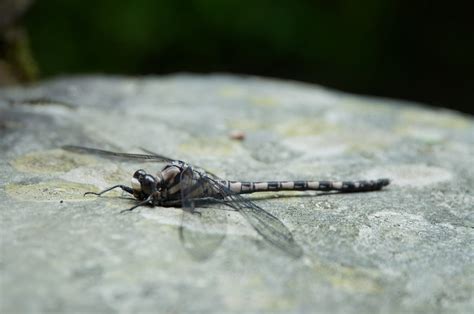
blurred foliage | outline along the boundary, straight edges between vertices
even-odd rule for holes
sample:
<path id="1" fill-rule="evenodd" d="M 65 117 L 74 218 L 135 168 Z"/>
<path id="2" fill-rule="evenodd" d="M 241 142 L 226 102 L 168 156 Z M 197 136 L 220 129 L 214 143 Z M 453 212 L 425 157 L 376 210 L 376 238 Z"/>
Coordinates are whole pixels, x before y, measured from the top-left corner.
<path id="1" fill-rule="evenodd" d="M 109 0 L 88 1 L 78 0 L 37 0 L 27 16 L 26 22 L 35 55 L 44 76 L 63 74 L 92 72 L 134 74 L 166 73 L 180 71 L 204 72 L 223 71 L 281 77 L 314 82 L 350 91 L 418 100 L 468 111 L 473 98 L 472 78 L 474 47 L 473 33 L 470 27 L 470 10 L 464 10 L 454 4 L 431 4 L 428 0 L 405 4 L 394 0 L 383 1 L 375 0 L 351 1 L 347 0 L 321 1 L 263 0 L 248 1 L 226 0 L 137 0 L 131 1 Z"/>
<path id="2" fill-rule="evenodd" d="M 38 70 L 35 62 L 32 56 L 27 34 L 19 22 L 22 16 L 31 4 L 32 0 L 0 0 L 0 85 L 13 84 L 20 82 L 25 82 L 34 81 L 38 75 Z"/>

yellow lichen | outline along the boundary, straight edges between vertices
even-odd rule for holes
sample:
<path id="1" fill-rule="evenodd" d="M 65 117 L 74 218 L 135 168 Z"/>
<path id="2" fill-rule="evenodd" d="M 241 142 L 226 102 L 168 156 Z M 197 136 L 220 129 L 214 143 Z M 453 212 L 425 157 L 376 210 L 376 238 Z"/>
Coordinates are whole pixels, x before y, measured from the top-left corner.
<path id="1" fill-rule="evenodd" d="M 54 180 L 45 182 L 24 184 L 16 183 L 6 184 L 5 190 L 8 196 L 18 200 L 47 201 L 76 200 L 86 200 L 83 196 L 84 193 L 90 191 L 97 191 L 97 188 L 93 185 L 77 183 L 59 180 Z"/>
<path id="2" fill-rule="evenodd" d="M 243 96 L 245 93 L 245 91 L 241 88 L 240 88 L 233 86 L 228 86 L 219 90 L 218 93 L 221 96 L 232 98 L 235 98 Z"/>
<path id="3" fill-rule="evenodd" d="M 339 131 L 340 129 L 337 125 L 321 120 L 310 119 L 308 118 L 301 119 L 295 119 L 289 120 L 281 124 L 277 124 L 275 128 L 277 132 L 286 137 L 307 136 L 318 135 L 330 132 L 334 133 Z"/>
<path id="4" fill-rule="evenodd" d="M 467 127 L 472 126 L 472 122 L 468 119 L 458 114 L 446 111 L 430 111 L 418 109 L 408 108 L 410 109 L 404 109 L 401 111 L 398 128 L 402 129 L 406 127 L 412 127 L 415 125 L 429 127 L 437 127 L 445 129 L 462 129 Z"/>
<path id="5" fill-rule="evenodd" d="M 275 99 L 271 97 L 265 96 L 262 96 L 258 97 L 252 97 L 250 98 L 250 102 L 255 105 L 269 107 L 273 107 L 278 105 L 278 101 Z"/>
<path id="6" fill-rule="evenodd" d="M 69 153 L 59 149 L 50 150 L 29 153 L 18 158 L 10 162 L 10 163 L 16 170 L 27 173 L 49 173 L 66 172 L 77 167 L 87 165 L 93 164 L 96 162 L 92 157 Z"/>
<path id="7" fill-rule="evenodd" d="M 344 290 L 352 292 L 373 294 L 376 293 L 380 293 L 383 289 L 378 279 L 380 275 L 375 271 L 368 269 L 360 269 L 338 265 L 330 265 L 319 263 L 315 266 L 314 270 L 318 272 L 318 276 L 327 280 L 335 287 Z"/>

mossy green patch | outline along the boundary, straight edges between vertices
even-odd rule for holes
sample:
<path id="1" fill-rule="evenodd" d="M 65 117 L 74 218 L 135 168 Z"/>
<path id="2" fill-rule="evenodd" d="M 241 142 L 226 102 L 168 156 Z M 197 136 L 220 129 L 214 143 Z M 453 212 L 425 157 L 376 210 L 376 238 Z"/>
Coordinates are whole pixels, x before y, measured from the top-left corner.
<path id="1" fill-rule="evenodd" d="M 7 195 L 15 199 L 22 200 L 45 201 L 77 200 L 86 200 L 83 196 L 84 193 L 90 191 L 97 191 L 97 188 L 93 185 L 77 183 L 59 180 L 53 180 L 44 182 L 27 184 L 15 183 L 7 184 L 5 188 Z"/>
<path id="2" fill-rule="evenodd" d="M 69 153 L 59 149 L 58 149 L 29 153 L 18 158 L 10 162 L 10 163 L 16 170 L 27 173 L 51 173 L 66 172 L 75 168 L 82 166 L 94 164 L 95 160 L 88 156 Z"/>

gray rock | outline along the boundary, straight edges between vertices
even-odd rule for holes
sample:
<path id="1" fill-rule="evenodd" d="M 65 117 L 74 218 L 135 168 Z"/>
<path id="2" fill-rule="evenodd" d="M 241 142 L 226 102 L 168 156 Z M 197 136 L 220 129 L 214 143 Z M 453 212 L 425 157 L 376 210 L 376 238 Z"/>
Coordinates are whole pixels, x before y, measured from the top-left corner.
<path id="1" fill-rule="evenodd" d="M 473 288 L 474 122 L 471 117 L 445 110 L 435 110 L 411 103 L 345 94 L 310 85 L 251 77 L 174 75 L 142 78 L 106 77 L 62 78 L 27 87 L 0 89 L 0 109 L 1 313 L 71 312 L 123 313 L 148 312 L 307 312 L 358 313 L 376 312 L 467 313 L 474 308 Z M 63 151 L 57 147 L 67 144 L 82 145 L 128 152 L 140 152 L 140 147 L 199 165 L 224 178 L 246 180 L 391 178 L 393 183 L 382 191 L 366 193 L 334 194 L 307 192 L 284 192 L 248 196 L 277 217 L 292 231 L 305 256 L 295 260 L 266 243 L 237 212 L 226 212 L 227 221 L 219 230 L 225 238 L 207 260 L 195 260 L 184 247 L 178 232 L 182 214 L 179 208 L 142 207 L 130 213 L 119 214 L 120 210 L 134 205 L 134 200 L 121 198 L 119 193 L 99 198 L 81 196 L 86 191 L 96 191 L 118 183 L 127 184 L 133 171 L 142 167 L 154 173 L 162 165 L 127 163 Z M 233 129 L 245 137 L 242 141 L 231 138 Z"/>

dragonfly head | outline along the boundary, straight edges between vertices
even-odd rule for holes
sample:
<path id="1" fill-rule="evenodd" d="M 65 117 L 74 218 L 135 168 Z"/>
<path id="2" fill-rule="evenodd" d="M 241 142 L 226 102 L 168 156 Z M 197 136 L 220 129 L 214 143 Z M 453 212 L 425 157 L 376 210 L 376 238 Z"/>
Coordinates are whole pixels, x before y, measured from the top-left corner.
<path id="1" fill-rule="evenodd" d="M 139 199 L 145 199 L 150 195 L 157 191 L 158 187 L 161 183 L 155 177 L 151 175 L 146 173 L 143 169 L 140 169 L 135 172 L 131 180 L 131 185 L 135 196 Z"/>

